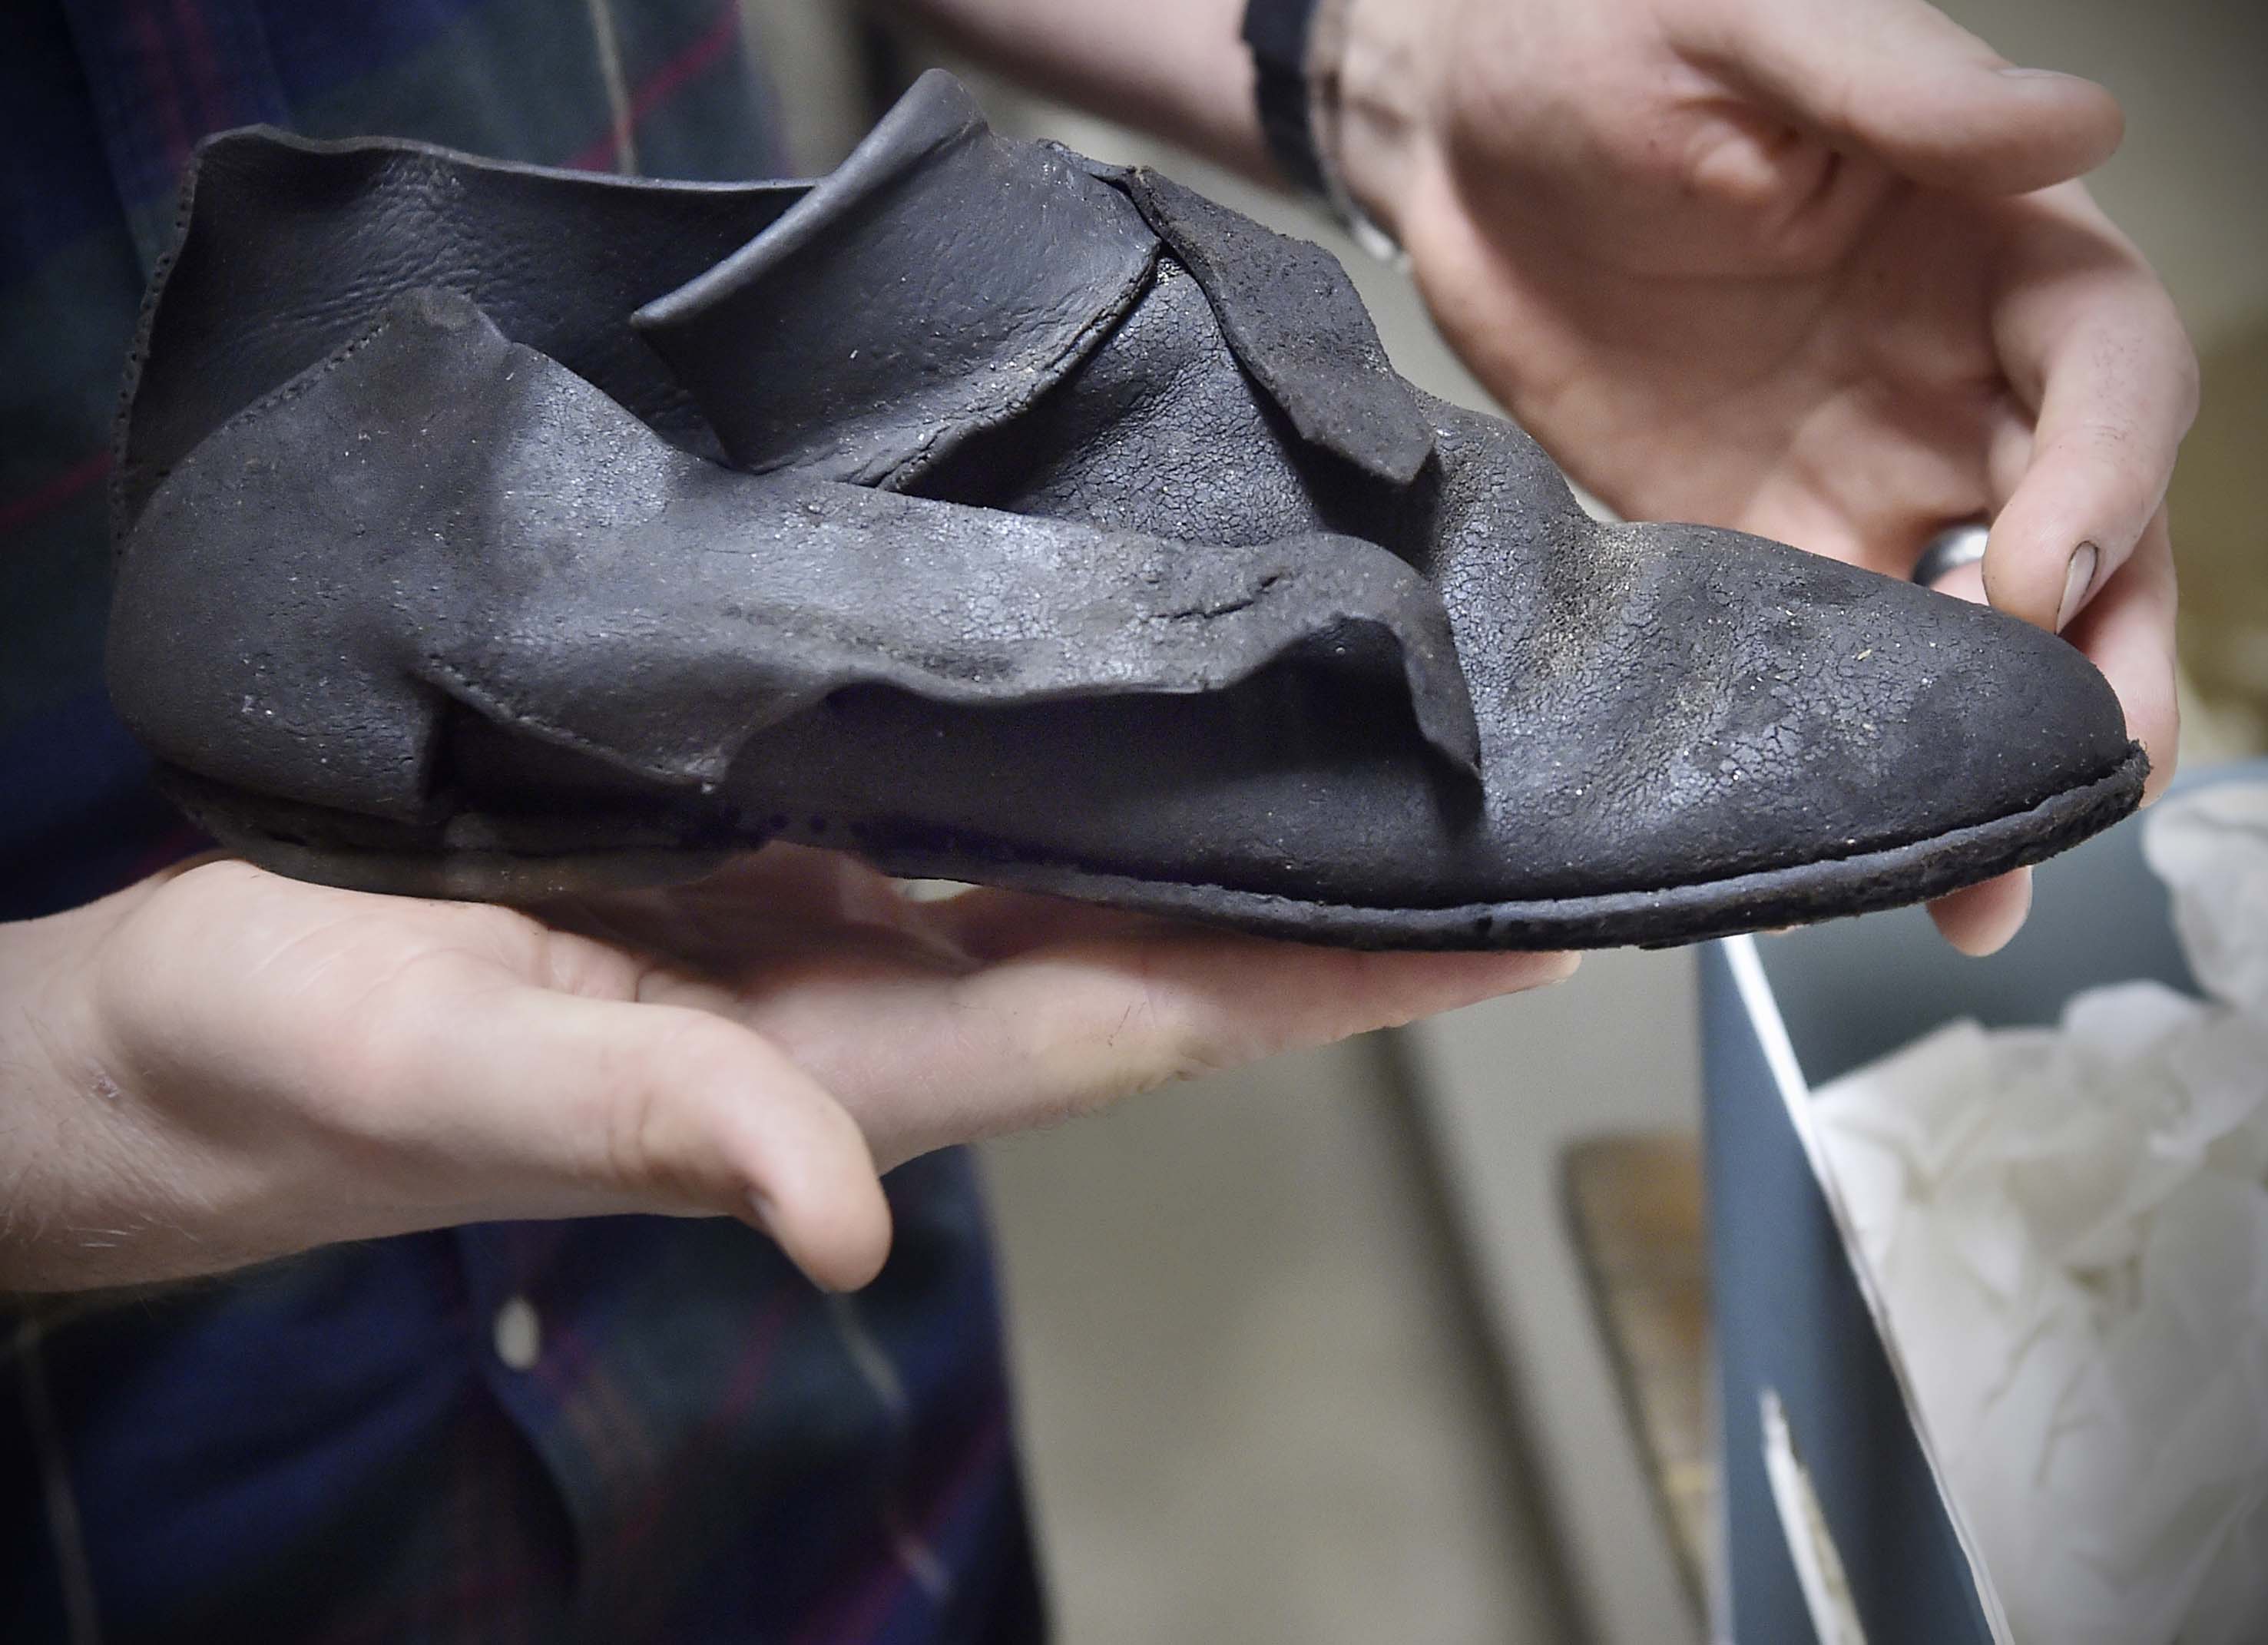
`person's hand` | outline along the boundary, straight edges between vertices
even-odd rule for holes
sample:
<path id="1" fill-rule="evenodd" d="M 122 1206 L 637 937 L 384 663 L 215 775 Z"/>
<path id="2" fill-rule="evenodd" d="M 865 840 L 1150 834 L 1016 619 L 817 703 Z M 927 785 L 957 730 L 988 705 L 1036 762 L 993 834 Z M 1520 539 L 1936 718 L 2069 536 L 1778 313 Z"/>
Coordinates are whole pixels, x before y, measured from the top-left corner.
<path id="1" fill-rule="evenodd" d="M 55 1291 L 217 1272 L 326 1243 L 484 1220 L 644 1211 L 738 1216 L 768 1231 L 820 1283 L 852 1288 L 873 1277 L 890 1240 L 877 1171 L 932 1148 L 1052 1120 L 1173 1079 L 1423 1016 L 1568 974 L 1569 955 L 1371 954 L 1300 947 L 997 891 L 918 904 L 848 858 L 776 846 L 695 885 L 563 905 L 540 920 L 503 908 L 357 894 L 295 883 L 230 860 L 187 867 L 66 915 L 0 929 L 0 1289 Z"/>
<path id="2" fill-rule="evenodd" d="M 1351 194 L 1401 240 L 1441 329 L 1481 380 L 1582 484 L 1624 515 L 1734 525 L 1903 577 L 1936 530 L 1967 518 L 1992 520 L 1981 584 L 1996 606 L 2070 635 L 2109 677 L 2153 763 L 2152 793 L 2171 777 L 2175 758 L 2174 570 L 2162 499 L 2197 395 L 2193 353 L 2160 283 L 2073 180 L 2113 151 L 2122 117 L 2103 89 L 2068 77 L 2018 70 L 1918 0 L 1349 0 L 1335 158 Z M 1999 945 L 2020 923 L 2029 891 L 2013 877 L 1950 898 L 1936 910 L 1949 936 L 1975 951 Z"/>

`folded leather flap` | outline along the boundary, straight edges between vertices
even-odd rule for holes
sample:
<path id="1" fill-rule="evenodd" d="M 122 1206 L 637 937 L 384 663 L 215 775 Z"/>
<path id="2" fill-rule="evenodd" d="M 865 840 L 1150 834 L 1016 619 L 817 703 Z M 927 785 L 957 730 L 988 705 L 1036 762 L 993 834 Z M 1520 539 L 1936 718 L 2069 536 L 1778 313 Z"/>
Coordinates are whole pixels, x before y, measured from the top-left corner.
<path id="1" fill-rule="evenodd" d="M 1218 691 L 1275 664 L 1359 674 L 1408 707 L 1414 729 L 1458 769 L 1477 773 L 1478 737 L 1445 611 L 1417 572 L 1374 545 L 1329 535 L 1233 550 L 964 507 L 799 476 L 749 477 L 680 452 L 579 377 L 502 336 L 463 298 L 427 292 L 394 304 L 376 327 L 207 440 L 166 481 L 125 546 L 113 633 L 113 687 L 129 724 L 164 755 L 207 775 L 274 796 L 391 815 L 416 814 L 434 779 L 436 730 L 446 696 L 504 726 L 674 786 L 719 783 L 749 737 L 849 685 L 884 684 L 940 703 L 983 707 L 1106 695 Z M 216 653 L 211 633 L 240 636 Z"/>
<path id="2" fill-rule="evenodd" d="M 423 675 L 488 715 L 665 781 L 719 783 L 751 735 L 847 687 L 880 684 L 942 704 L 992 708 L 1099 697 L 1218 692 L 1276 665 L 1369 676 L 1383 700 L 1406 700 L 1416 730 L 1454 767 L 1477 775 L 1477 733 L 1442 608 L 1424 583 L 1391 554 L 1357 540 L 1322 536 L 1193 556 L 1186 544 L 905 498 L 829 482 L 792 481 L 760 499 L 736 487 L 697 487 L 638 526 L 575 543 L 571 564 L 547 553 L 544 575 L 514 583 L 503 621 L 460 627 L 423 660 Z"/>
<path id="3" fill-rule="evenodd" d="M 1389 365 L 1370 317 L 1338 261 L 1320 246 L 1279 234 L 1146 168 L 1099 171 L 1123 189 L 1152 228 L 1202 284 L 1237 360 L 1285 414 L 1301 436 L 1388 483 L 1406 486 L 1420 473 L 1433 448 L 1434 431 L 1410 388 Z"/>
<path id="4" fill-rule="evenodd" d="M 635 314 L 633 323 L 695 394 L 735 465 L 762 472 L 790 466 L 828 479 L 887 486 L 902 483 L 964 437 L 1014 417 L 1083 361 L 1145 290 L 1157 257 L 1157 239 L 1125 199 L 1050 149 L 996 136 L 963 86 L 941 70 L 931 70 L 840 165 L 760 237 Z"/>

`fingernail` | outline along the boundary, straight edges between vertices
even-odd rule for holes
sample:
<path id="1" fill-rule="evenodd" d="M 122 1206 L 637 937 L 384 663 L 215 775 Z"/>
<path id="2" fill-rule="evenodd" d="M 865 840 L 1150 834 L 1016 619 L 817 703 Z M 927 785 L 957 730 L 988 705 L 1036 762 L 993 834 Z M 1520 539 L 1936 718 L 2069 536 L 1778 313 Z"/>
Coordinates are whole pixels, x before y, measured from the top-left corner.
<path id="1" fill-rule="evenodd" d="M 2061 632 L 2076 615 L 2084 604 L 2090 591 L 2099 566 L 2100 555 L 2098 547 L 2091 543 L 2082 543 L 2074 552 L 2068 565 L 2066 585 L 2057 619 L 2056 628 Z"/>
<path id="2" fill-rule="evenodd" d="M 2046 69 L 2021 66 L 2009 66 L 1998 69 L 1995 72 L 2003 77 L 2014 79 L 2044 80 L 2072 80 L 2080 77 L 2063 72 Z"/>

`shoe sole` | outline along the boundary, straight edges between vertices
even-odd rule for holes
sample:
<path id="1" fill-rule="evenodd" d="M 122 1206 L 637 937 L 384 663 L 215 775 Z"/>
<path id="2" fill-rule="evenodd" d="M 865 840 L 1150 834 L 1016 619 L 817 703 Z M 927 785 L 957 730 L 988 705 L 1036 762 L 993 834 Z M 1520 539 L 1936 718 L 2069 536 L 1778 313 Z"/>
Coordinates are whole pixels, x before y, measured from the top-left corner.
<path id="1" fill-rule="evenodd" d="M 1649 891 L 1438 907 L 1377 907 L 1095 871 L 1073 864 L 961 848 L 915 849 L 868 842 L 823 824 L 780 831 L 774 838 L 849 849 L 882 871 L 900 878 L 957 880 L 1084 900 L 1163 917 L 1203 921 L 1275 938 L 1372 949 L 1542 951 L 1628 946 L 1664 947 L 1909 906 L 2043 860 L 2110 826 L 2138 807 L 2149 764 L 2138 745 L 2106 776 L 2061 791 L 2024 811 L 1892 848 Z M 385 825 L 269 802 L 169 768 L 160 779 L 175 799 L 223 845 L 280 874 L 349 889 L 425 897 L 527 904 L 558 896 L 688 881 L 755 843 L 740 840 L 711 849 L 603 843 L 536 855 L 473 848 L 389 849 L 358 842 Z"/>

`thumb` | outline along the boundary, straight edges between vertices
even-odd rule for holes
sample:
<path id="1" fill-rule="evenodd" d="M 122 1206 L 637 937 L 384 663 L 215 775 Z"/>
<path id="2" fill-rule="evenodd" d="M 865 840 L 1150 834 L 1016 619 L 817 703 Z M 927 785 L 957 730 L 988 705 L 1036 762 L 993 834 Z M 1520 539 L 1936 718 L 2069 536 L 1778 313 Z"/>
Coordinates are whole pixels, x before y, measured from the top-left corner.
<path id="1" fill-rule="evenodd" d="M 2028 193 L 2080 176 L 2107 160 L 2123 136 L 2123 115 L 2110 92 L 2092 82 L 2055 71 L 2016 67 L 1924 0 L 1719 0 L 1679 43 L 1684 51 L 1797 126 L 1812 130 L 1845 152 L 1870 154 L 1903 175 L 1926 184 L 1984 195 Z"/>
<path id="2" fill-rule="evenodd" d="M 760 1227 L 816 1282 L 830 1289 L 853 1289 L 875 1277 L 890 1246 L 891 1216 L 868 1145 L 855 1121 L 815 1081 L 754 1032 L 711 1013 L 678 1006 L 595 999 L 523 986 L 481 1000 L 470 1033 L 432 1035 L 427 1043 L 449 1047 L 427 1087 L 462 1118 L 454 1147 L 464 1163 L 487 1159 L 500 1176 L 536 1179 L 539 1201 L 585 1212 L 593 1195 L 619 1209 L 721 1212 Z"/>

